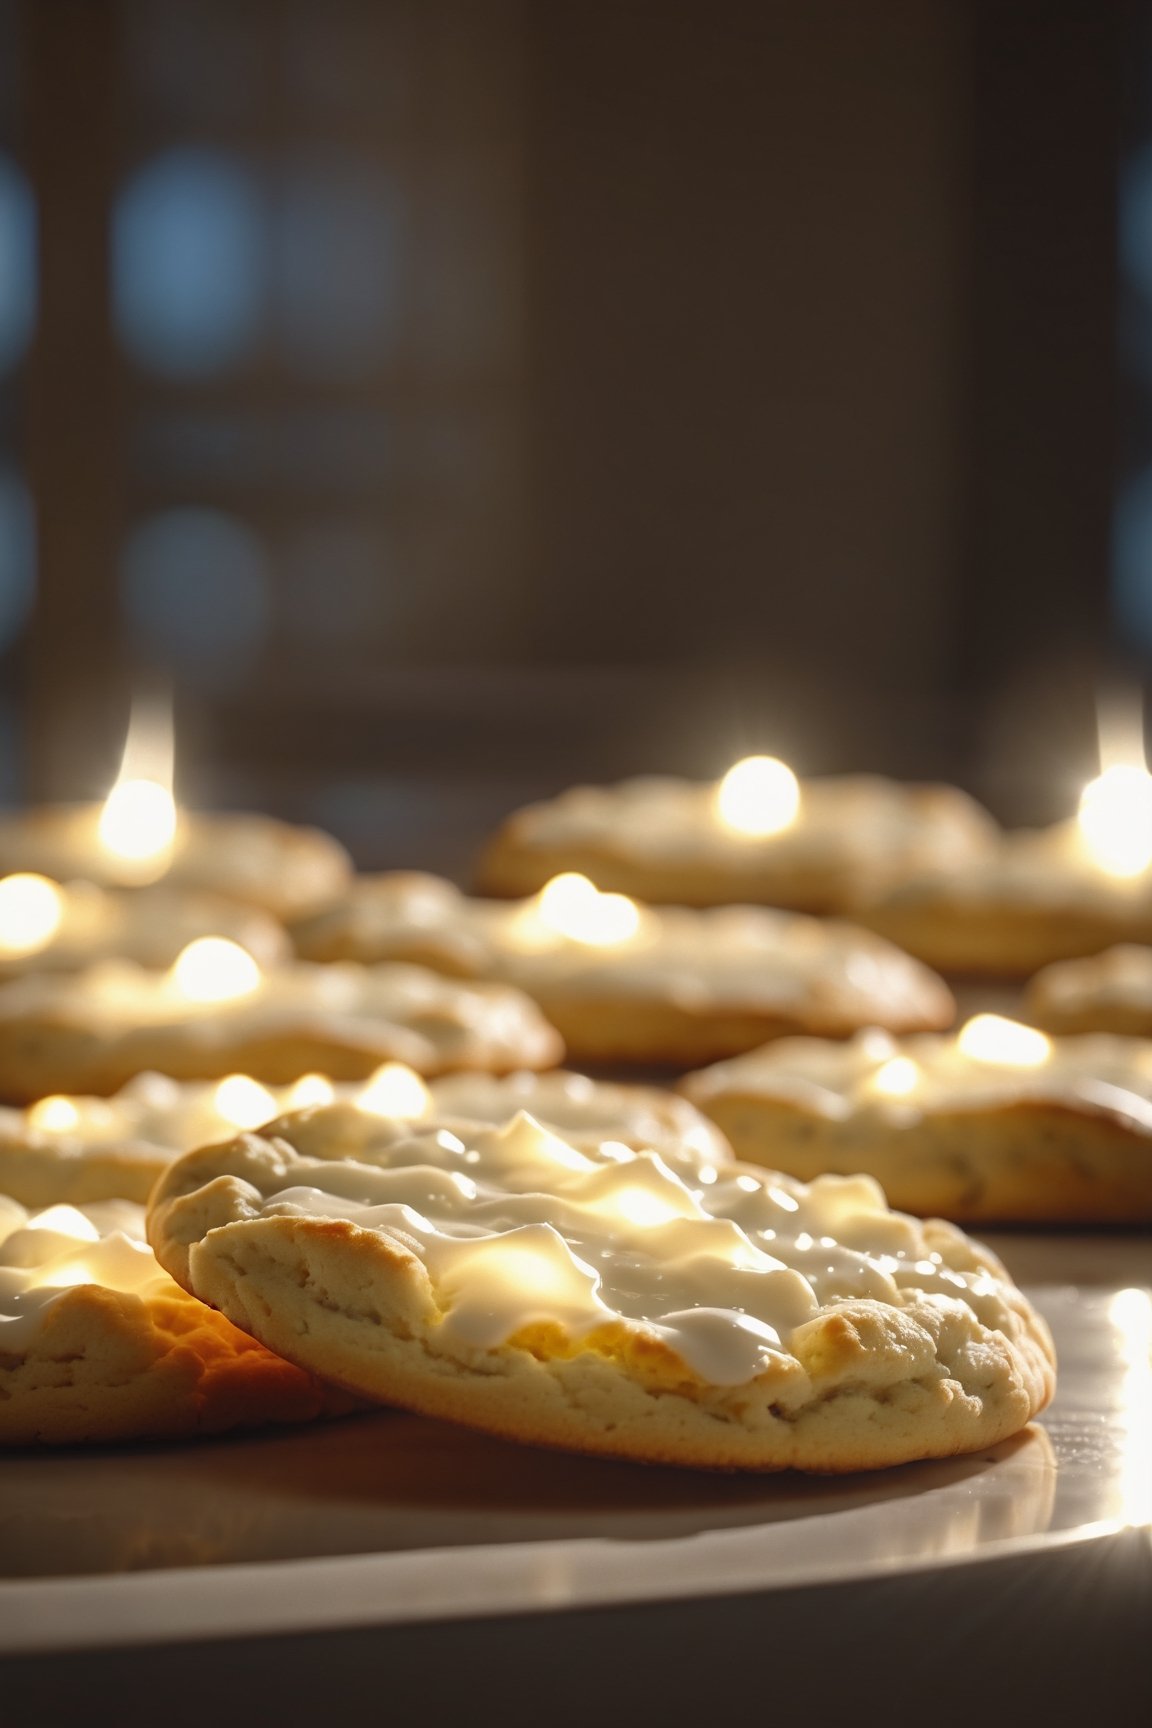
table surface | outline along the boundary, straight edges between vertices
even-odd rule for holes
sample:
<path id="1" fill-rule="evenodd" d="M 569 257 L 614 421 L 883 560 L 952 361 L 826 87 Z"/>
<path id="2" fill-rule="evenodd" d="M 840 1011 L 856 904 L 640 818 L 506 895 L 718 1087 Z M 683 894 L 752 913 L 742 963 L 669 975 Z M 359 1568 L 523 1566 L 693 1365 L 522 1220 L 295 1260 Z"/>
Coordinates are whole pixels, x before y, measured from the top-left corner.
<path id="1" fill-rule="evenodd" d="M 1060 1359 L 1059 1390 L 1050 1410 L 1022 1436 L 975 1456 L 841 1478 L 714 1476 L 559 1455 L 514 1446 L 428 1420 L 389 1412 L 300 1429 L 190 1444 L 10 1455 L 0 1476 L 0 1652 L 29 1652 L 602 1607 L 834 1584 L 1094 1542 L 1152 1521 L 1152 1233 L 995 1236 L 994 1244 L 1052 1324 Z"/>

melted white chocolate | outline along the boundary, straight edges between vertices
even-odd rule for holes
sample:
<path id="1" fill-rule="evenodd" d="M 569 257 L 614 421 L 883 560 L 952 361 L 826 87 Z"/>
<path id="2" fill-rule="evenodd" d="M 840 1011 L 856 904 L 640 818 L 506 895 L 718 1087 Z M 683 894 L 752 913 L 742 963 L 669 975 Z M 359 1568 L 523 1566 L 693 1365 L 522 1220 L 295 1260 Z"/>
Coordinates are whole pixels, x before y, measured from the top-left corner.
<path id="1" fill-rule="evenodd" d="M 717 785 L 661 776 L 645 776 L 602 787 L 578 786 L 550 801 L 528 807 L 514 817 L 517 843 L 557 852 L 585 847 L 640 861 L 745 867 L 769 863 L 796 870 L 838 861 L 859 870 L 865 877 L 894 865 L 926 867 L 955 855 L 958 846 L 975 856 L 989 842 L 995 828 L 984 812 L 955 789 L 932 788 L 932 806 L 926 805 L 925 790 L 877 776 L 815 778 L 803 781 L 797 816 L 787 825 L 769 834 L 745 834 L 725 824 L 717 810 Z"/>
<path id="2" fill-rule="evenodd" d="M 1026 1100 L 1114 1114 L 1152 1134 L 1152 1042 L 1110 1035 L 1052 1037 L 1040 1061 L 978 1060 L 966 1053 L 961 1035 L 922 1035 L 895 1039 L 875 1029 L 841 1045 L 815 1039 L 786 1039 L 696 1073 L 684 1084 L 687 1095 L 701 1105 L 728 1095 L 779 1100 L 829 1120 L 844 1120 L 864 1113 L 904 1125 L 935 1112 L 993 1110 Z M 1004 1039 L 1005 1056 L 1011 1056 L 1012 1042 Z"/>
<path id="3" fill-rule="evenodd" d="M 181 811 L 163 880 L 166 886 L 210 891 L 257 905 L 272 905 L 292 916 L 336 893 L 352 873 L 347 854 L 335 839 L 316 829 L 292 826 L 255 813 L 217 814 Z M 136 881 L 131 864 L 101 843 L 100 826 L 104 805 L 47 806 L 0 816 L 0 872 L 35 871 L 60 880 L 83 879 L 109 885 Z"/>
<path id="4" fill-rule="evenodd" d="M 181 987 L 178 966 L 165 973 L 151 973 L 125 962 L 109 962 L 64 978 L 35 974 L 0 987 L 0 1025 L 42 1022 L 112 1040 L 147 1028 L 216 1050 L 234 1038 L 288 1037 L 314 1026 L 359 1046 L 367 1036 L 387 1030 L 397 1056 L 420 1068 L 433 1054 L 471 1043 L 529 1063 L 538 1047 L 550 1051 L 555 1039 L 532 1003 L 518 992 L 495 985 L 461 983 L 416 966 L 287 965 L 263 974 L 241 993 L 224 1000 L 191 995 Z"/>
<path id="5" fill-rule="evenodd" d="M 942 902 L 961 910 L 1033 910 L 1053 912 L 1063 909 L 1105 916 L 1149 916 L 1152 911 L 1152 869 L 1123 876 L 1105 870 L 1090 848 L 1078 823 L 1069 821 L 1038 830 L 1022 830 L 1002 834 L 997 845 L 978 858 L 960 861 L 943 859 L 922 876 L 915 876 L 895 885 L 879 905 L 897 907 Z"/>
<path id="6" fill-rule="evenodd" d="M 167 887 L 126 890 L 103 888 L 87 881 L 54 884 L 61 917 L 49 937 L 29 949 L 10 950 L 0 939 L 0 979 L 31 971 L 69 972 L 109 959 L 124 959 L 149 968 L 167 968 L 190 941 L 209 935 L 221 935 L 245 947 L 261 965 L 274 964 L 286 958 L 287 944 L 281 927 L 267 915 L 212 895 L 193 893 Z"/>
<path id="7" fill-rule="evenodd" d="M 889 1210 L 879 1186 L 868 1177 L 825 1176 L 808 1185 L 741 1164 L 714 1170 L 685 1154 L 675 1170 L 658 1156 L 610 1144 L 581 1150 L 522 1113 L 498 1128 L 375 1139 L 358 1123 L 356 1144 L 339 1157 L 348 1117 L 322 1109 L 281 1125 L 279 1140 L 256 1142 L 231 1187 L 231 1216 L 241 1222 L 275 1217 L 345 1219 L 419 1256 L 428 1273 L 446 1333 L 473 1349 L 495 1349 L 534 1325 L 556 1323 L 578 1344 L 608 1324 L 659 1337 L 703 1380 L 718 1385 L 742 1385 L 789 1352 L 791 1335 L 827 1305 L 862 1296 L 900 1307 L 912 1292 L 962 1301 L 993 1326 L 1002 1312 L 996 1281 L 963 1254 L 958 1268 L 928 1246 L 918 1221 Z M 326 1148 L 326 1157 L 308 1156 L 308 1145 Z"/>
<path id="8" fill-rule="evenodd" d="M 154 1174 L 181 1152 L 227 1139 L 240 1128 L 252 1129 L 294 1110 L 335 1100 L 354 1105 L 366 1099 L 371 1114 L 401 1134 L 413 1120 L 450 1124 L 503 1122 L 522 1107 L 579 1143 L 615 1138 L 674 1156 L 682 1150 L 714 1167 L 728 1161 L 731 1155 L 722 1135 L 685 1100 L 650 1088 L 612 1085 L 563 1071 L 515 1074 L 502 1078 L 472 1074 L 452 1075 L 423 1086 L 415 1074 L 392 1063 L 365 1083 L 333 1083 L 315 1075 L 288 1086 L 264 1086 L 241 1074 L 218 1081 L 177 1081 L 155 1073 L 140 1074 L 110 1098 L 77 1095 L 48 1098 L 22 1110 L 0 1108 L 0 1184 L 4 1183 L 6 1147 L 28 1147 L 43 1163 L 52 1158 L 60 1167 L 87 1161 L 95 1166 L 106 1152 L 115 1152 L 103 1192 L 115 1193 L 128 1165 L 138 1164 Z M 398 1072 L 404 1085 L 381 1090 Z"/>
<path id="9" fill-rule="evenodd" d="M 751 905 L 702 909 L 637 906 L 633 929 L 616 941 L 585 941 L 556 927 L 548 918 L 543 894 L 513 903 L 467 898 L 445 881 L 403 873 L 359 880 L 336 906 L 310 920 L 297 935 L 304 952 L 351 951 L 368 961 L 417 952 L 430 963 L 498 979 L 546 1002 L 551 993 L 671 1001 L 684 1011 L 801 1011 L 808 1005 L 835 1002 L 840 1014 L 858 1021 L 947 1017 L 943 987 L 927 970 L 888 942 L 853 927 Z"/>
<path id="10" fill-rule="evenodd" d="M 4 1196 L 0 1201 L 0 1356 L 24 1354 L 49 1308 L 66 1291 L 83 1284 L 141 1297 L 175 1289 L 172 1281 L 159 1265 L 145 1239 L 143 1207 L 124 1200 L 103 1201 L 79 1208 L 63 1204 L 31 1213 Z"/>

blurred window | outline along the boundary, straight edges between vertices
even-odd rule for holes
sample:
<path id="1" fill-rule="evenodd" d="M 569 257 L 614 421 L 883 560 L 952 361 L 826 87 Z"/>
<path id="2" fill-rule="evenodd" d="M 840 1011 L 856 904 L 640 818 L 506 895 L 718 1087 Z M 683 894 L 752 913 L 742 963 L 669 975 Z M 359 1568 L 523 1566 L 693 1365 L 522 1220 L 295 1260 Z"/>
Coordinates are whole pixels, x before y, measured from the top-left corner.
<path id="1" fill-rule="evenodd" d="M 35 537 L 33 513 L 27 487 L 18 474 L 10 469 L 0 468 L 0 653 L 12 645 L 19 636 L 31 612 L 35 586 Z"/>
<path id="2" fill-rule="evenodd" d="M 121 571 L 123 601 L 132 634 L 148 659 L 179 677 L 189 677 L 212 690 L 235 685 L 257 665 L 267 640 L 272 598 L 265 551 L 257 535 L 237 518 L 215 509 L 185 508 L 162 512 L 141 523 L 131 532 L 124 549 Z"/>
<path id="3" fill-rule="evenodd" d="M 174 378 L 214 372 L 241 360 L 255 342 L 263 308 L 262 208 L 255 176 L 240 162 L 221 153 L 196 148 L 169 151 L 137 171 L 117 197 L 113 221 L 113 294 L 118 333 L 128 352 L 143 365 Z"/>
<path id="4" fill-rule="evenodd" d="M 36 296 L 36 228 L 34 199 L 25 177 L 8 156 L 0 152 L 0 372 L 13 367 L 23 358 L 35 324 Z"/>

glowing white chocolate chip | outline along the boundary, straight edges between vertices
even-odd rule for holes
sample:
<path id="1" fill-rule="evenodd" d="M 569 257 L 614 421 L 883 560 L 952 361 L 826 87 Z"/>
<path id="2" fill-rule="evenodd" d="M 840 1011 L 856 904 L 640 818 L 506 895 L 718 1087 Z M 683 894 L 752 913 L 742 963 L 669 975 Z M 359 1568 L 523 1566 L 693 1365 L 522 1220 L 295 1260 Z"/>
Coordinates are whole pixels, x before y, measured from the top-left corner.
<path id="1" fill-rule="evenodd" d="M 397 1062 L 386 1062 L 376 1070 L 356 1099 L 357 1107 L 370 1114 L 388 1118 L 418 1118 L 425 1114 L 431 1103 L 431 1094 L 421 1078 L 407 1065 Z"/>
<path id="2" fill-rule="evenodd" d="M 547 928 L 578 942 L 597 947 L 607 947 L 626 941 L 637 933 L 640 923 L 639 908 L 626 895 L 600 892 L 589 879 L 577 873 L 567 872 L 555 877 L 540 891 L 536 901 L 536 916 Z"/>
<path id="3" fill-rule="evenodd" d="M 216 1088 L 214 1102 L 217 1112 L 226 1120 L 239 1128 L 249 1130 L 269 1121 L 278 1113 L 277 1100 L 270 1091 L 249 1076 L 234 1073 L 220 1081 Z"/>
<path id="4" fill-rule="evenodd" d="M 76 1129 L 82 1121 L 80 1110 L 70 1098 L 60 1095 L 51 1095 L 37 1101 L 27 1110 L 27 1121 L 30 1128 L 57 1133 L 66 1133 Z"/>
<path id="5" fill-rule="evenodd" d="M 191 942 L 181 953 L 171 968 L 170 977 L 178 992 L 189 1001 L 200 1002 L 226 1001 L 253 993 L 260 986 L 261 974 L 256 961 L 239 945 L 225 938 L 204 937 Z"/>
<path id="6" fill-rule="evenodd" d="M 1152 864 L 1152 777 L 1143 766 L 1114 764 L 1086 786 L 1081 797 L 1078 818 L 1081 834 L 1094 861 L 1109 874 L 1127 879 L 1140 874 Z"/>
<path id="7" fill-rule="evenodd" d="M 98 828 L 101 844 L 118 858 L 133 862 L 154 860 L 164 857 L 171 848 L 176 833 L 176 809 L 172 794 L 157 782 L 146 780 L 125 780 L 117 783 L 110 793 L 101 812 Z"/>
<path id="8" fill-rule="evenodd" d="M 974 1061 L 998 1066 L 1028 1068 L 1041 1066 L 1050 1058 L 1052 1047 L 1045 1033 L 998 1015 L 986 1013 L 976 1015 L 958 1033 L 957 1044 L 961 1054 Z"/>
<path id="9" fill-rule="evenodd" d="M 290 1087 L 285 1102 L 285 1107 L 292 1110 L 330 1104 L 335 1099 L 335 1090 L 332 1083 L 324 1076 L 314 1072 L 303 1076 Z"/>
<path id="10" fill-rule="evenodd" d="M 170 861 L 177 828 L 177 811 L 172 791 L 174 750 L 171 706 L 134 703 L 119 774 L 101 812 L 98 825 L 99 840 L 104 850 L 126 867 L 122 873 L 130 880 L 145 881 L 162 874 Z"/>
<path id="11" fill-rule="evenodd" d="M 783 831 L 794 823 L 799 812 L 801 797 L 799 782 L 791 769 L 778 759 L 764 756 L 752 756 L 739 761 L 724 776 L 716 789 L 716 809 L 722 823 L 734 832 L 752 837 L 766 837 Z"/>
<path id="12" fill-rule="evenodd" d="M 915 1062 L 908 1057 L 896 1056 L 886 1061 L 871 1077 L 871 1086 L 877 1092 L 885 1096 L 901 1097 L 910 1095 L 916 1088 L 919 1077 L 919 1071 Z"/>
<path id="13" fill-rule="evenodd" d="M 42 875 L 30 873 L 17 873 L 0 880 L 0 957 L 31 955 L 47 947 L 60 928 L 64 914 L 64 897 L 58 885 Z"/>

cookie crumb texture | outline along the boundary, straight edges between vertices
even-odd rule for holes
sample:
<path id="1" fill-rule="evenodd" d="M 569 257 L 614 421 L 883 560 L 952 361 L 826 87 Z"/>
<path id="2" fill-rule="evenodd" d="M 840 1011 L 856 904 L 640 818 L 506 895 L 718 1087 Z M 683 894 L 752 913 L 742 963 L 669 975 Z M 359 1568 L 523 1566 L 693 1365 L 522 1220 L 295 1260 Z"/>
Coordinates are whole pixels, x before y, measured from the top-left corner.
<path id="1" fill-rule="evenodd" d="M 12 1446 L 184 1438 L 261 1425 L 305 1421 L 354 1409 L 356 1401 L 272 1353 L 225 1318 L 175 1285 L 156 1263 L 143 1240 L 143 1209 L 128 1202 L 110 1202 L 83 1210 L 65 1205 L 34 1215 L 0 1197 L 0 1444 Z"/>
<path id="2" fill-rule="evenodd" d="M 364 1395 L 522 1441 L 649 1462 L 719 1469 L 849 1471 L 973 1451 L 1017 1432 L 1049 1401 L 1055 1377 L 1048 1330 L 993 1256 L 948 1223 L 894 1214 L 868 1177 L 824 1177 L 808 1185 L 739 1163 L 717 1169 L 689 1150 L 660 1157 L 611 1144 L 578 1150 L 523 1114 L 499 1128 L 432 1130 L 383 1145 L 357 1111 L 333 1106 L 179 1160 L 158 1187 L 148 1219 L 156 1255 L 176 1279 L 277 1352 Z"/>

